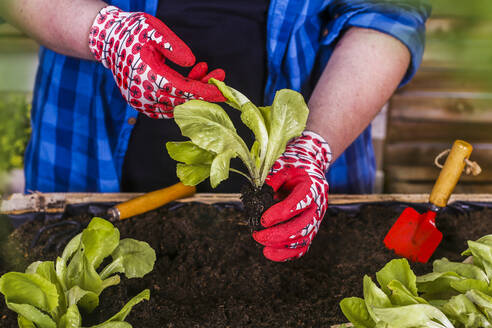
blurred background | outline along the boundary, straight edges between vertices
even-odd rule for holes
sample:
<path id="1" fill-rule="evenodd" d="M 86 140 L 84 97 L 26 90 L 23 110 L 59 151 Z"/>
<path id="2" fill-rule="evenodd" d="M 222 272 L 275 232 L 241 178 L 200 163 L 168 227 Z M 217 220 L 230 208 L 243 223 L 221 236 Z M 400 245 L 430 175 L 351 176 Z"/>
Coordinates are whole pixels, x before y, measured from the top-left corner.
<path id="1" fill-rule="evenodd" d="M 427 24 L 427 41 L 422 66 L 412 82 L 397 92 L 383 109 L 372 125 L 378 168 L 377 181 L 374 192 L 381 193 L 428 193 L 440 170 L 433 163 L 435 156 L 452 145 L 454 139 L 463 139 L 473 144 L 474 148 L 471 158 L 482 166 L 483 172 L 477 176 L 462 176 L 455 193 L 492 193 L 492 0 L 431 0 L 433 12 Z M 30 133 L 29 121 L 30 101 L 37 63 L 37 44 L 7 24 L 1 24 L 0 32 L 0 190 L 4 196 L 14 192 L 22 192 L 24 184 L 22 171 L 23 155 Z"/>
<path id="2" fill-rule="evenodd" d="M 427 22 L 426 45 L 423 62 L 419 71 L 412 81 L 393 96 L 389 102 L 386 120 L 386 132 L 381 140 L 375 139 L 375 146 L 378 151 L 378 167 L 381 171 L 378 188 L 388 193 L 414 193 L 429 192 L 439 172 L 438 168 L 433 165 L 433 159 L 443 150 L 449 148 L 455 139 L 462 139 L 471 143 L 474 147 L 471 158 L 482 166 L 483 172 L 477 176 L 462 176 L 454 193 L 492 193 L 492 14 L 492 1 L 484 0 L 461 1 L 451 0 L 431 0 L 433 11 L 431 17 Z"/>

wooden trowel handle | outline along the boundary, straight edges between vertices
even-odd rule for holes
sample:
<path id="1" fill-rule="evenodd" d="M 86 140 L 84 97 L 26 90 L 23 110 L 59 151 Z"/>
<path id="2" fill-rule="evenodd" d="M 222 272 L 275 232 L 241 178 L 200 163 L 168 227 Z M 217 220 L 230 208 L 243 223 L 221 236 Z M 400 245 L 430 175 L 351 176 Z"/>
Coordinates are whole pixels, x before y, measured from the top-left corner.
<path id="1" fill-rule="evenodd" d="M 430 195 L 429 201 L 433 204 L 439 207 L 443 207 L 447 205 L 448 200 L 460 177 L 465 165 L 465 159 L 468 159 L 473 149 L 472 145 L 462 140 L 456 140 L 448 156 Z"/>
<path id="2" fill-rule="evenodd" d="M 180 182 L 169 187 L 150 192 L 125 202 L 119 204 L 110 209 L 108 212 L 112 220 L 120 220 L 147 212 L 162 206 L 175 200 L 194 195 L 196 191 L 195 186 L 186 186 Z"/>

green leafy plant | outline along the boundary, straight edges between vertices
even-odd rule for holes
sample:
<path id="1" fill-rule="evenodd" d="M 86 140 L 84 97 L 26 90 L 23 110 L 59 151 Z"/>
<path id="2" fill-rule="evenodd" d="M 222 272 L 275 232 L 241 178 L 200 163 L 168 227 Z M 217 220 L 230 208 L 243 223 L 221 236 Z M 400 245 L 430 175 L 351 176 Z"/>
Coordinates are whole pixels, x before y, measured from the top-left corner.
<path id="1" fill-rule="evenodd" d="M 416 278 L 406 259 L 393 260 L 384 266 L 376 275 L 380 288 L 375 284 L 369 276 L 364 276 L 363 289 L 364 299 L 355 297 L 346 298 L 341 301 L 340 306 L 346 317 L 357 327 L 363 328 L 382 327 L 460 327 L 469 328 L 492 327 L 492 235 L 487 235 L 475 241 L 468 241 L 469 248 L 461 254 L 471 256 L 464 262 L 452 262 L 444 258 L 433 262 L 433 272 Z"/>
<path id="2" fill-rule="evenodd" d="M 0 131 L 2 131 L 0 138 L 0 173 L 15 168 L 22 168 L 23 164 L 23 155 L 31 132 L 29 119 L 30 105 L 28 100 L 25 94 L 8 94 L 2 93 L 0 103 Z"/>
<path id="3" fill-rule="evenodd" d="M 28 266 L 25 273 L 11 272 L 4 274 L 0 279 L 0 291 L 5 297 L 6 303 L 8 308 L 18 313 L 18 324 L 20 328 L 77 328 L 83 326 L 79 308 L 89 313 L 99 305 L 99 296 L 104 289 L 119 284 L 120 276 L 116 273 L 122 273 L 128 278 L 135 278 L 142 277 L 153 269 L 156 258 L 155 252 L 147 243 L 128 238 L 120 240 L 119 231 L 109 222 L 100 218 L 93 218 L 86 229 L 71 240 L 64 249 L 62 256 L 53 261 L 37 261 Z M 103 323 L 91 327 L 94 328 L 127 328 L 132 326 L 124 321 L 134 305 L 150 298 L 150 291 L 146 289 L 132 298 L 121 310 Z M 98 272 L 103 260 L 111 255 L 112 261 Z"/>
<path id="4" fill-rule="evenodd" d="M 168 142 L 166 146 L 171 157 L 181 163 L 177 164 L 177 175 L 182 182 L 187 185 L 195 185 L 210 177 L 210 183 L 214 188 L 222 181 L 228 178 L 230 171 L 241 174 L 247 178 L 257 190 L 261 188 L 271 167 L 284 150 L 288 141 L 293 138 L 300 135 L 304 129 L 309 111 L 301 94 L 292 90 L 284 89 L 277 92 L 271 106 L 257 107 L 251 101 L 238 91 L 215 79 L 211 79 L 210 83 L 216 85 L 227 100 L 227 104 L 241 112 L 241 120 L 255 134 L 255 143 L 249 148 L 236 131 L 232 122 L 226 113 L 219 105 L 199 100 L 192 100 L 176 107 L 174 111 L 174 118 L 181 130 L 182 134 L 192 140 L 181 142 Z M 245 173 L 230 167 L 230 160 L 235 157 L 239 157 L 249 173 Z"/>

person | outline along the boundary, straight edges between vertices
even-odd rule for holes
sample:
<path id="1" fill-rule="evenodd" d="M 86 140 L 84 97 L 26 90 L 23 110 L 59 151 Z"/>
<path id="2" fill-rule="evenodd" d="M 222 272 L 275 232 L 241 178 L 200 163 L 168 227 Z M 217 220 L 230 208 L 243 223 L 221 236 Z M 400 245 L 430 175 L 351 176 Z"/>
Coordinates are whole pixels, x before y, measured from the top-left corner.
<path id="1" fill-rule="evenodd" d="M 300 91 L 308 101 L 310 112 L 305 133 L 289 142 L 285 152 L 274 165 L 267 181 L 277 194 L 288 195 L 263 214 L 260 222 L 266 229 L 254 232 L 253 238 L 264 246 L 262 254 L 275 262 L 299 257 L 307 252 L 327 209 L 329 183 L 332 192 L 369 193 L 373 185 L 375 166 L 369 124 L 398 86 L 408 83 L 421 62 L 424 44 L 425 22 L 430 13 L 430 6 L 425 0 L 235 0 L 180 0 L 114 0 L 103 2 L 99 0 L 3 0 L 0 4 L 0 15 L 42 44 L 32 103 L 32 134 L 25 158 L 26 189 L 47 192 L 89 191 L 94 192 L 147 191 L 164 187 L 177 181 L 174 164 L 164 150 L 165 141 L 183 138 L 172 119 L 174 107 L 190 99 L 220 102 L 224 100 L 220 92 L 206 81 L 211 77 L 223 80 L 227 72 L 226 83 L 244 93 L 257 105 L 271 104 L 276 90 L 288 88 Z M 233 178 L 219 190 L 236 191 L 240 182 Z M 239 121 L 237 111 L 228 109 L 235 123 Z M 250 132 L 237 128 L 244 138 L 251 138 Z"/>

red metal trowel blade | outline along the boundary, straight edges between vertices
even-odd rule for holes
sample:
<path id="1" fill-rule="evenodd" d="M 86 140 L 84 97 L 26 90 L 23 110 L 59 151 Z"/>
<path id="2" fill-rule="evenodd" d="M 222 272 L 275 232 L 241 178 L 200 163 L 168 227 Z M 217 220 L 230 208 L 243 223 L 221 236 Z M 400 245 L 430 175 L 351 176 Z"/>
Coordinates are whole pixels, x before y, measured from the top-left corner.
<path id="1" fill-rule="evenodd" d="M 431 211 L 421 214 L 409 207 L 404 210 L 398 219 L 391 228 L 384 239 L 384 243 L 388 249 L 394 250 L 396 254 L 406 258 L 410 260 L 424 263 L 427 262 L 441 241 L 443 236 L 441 232 L 436 227 L 435 222 L 436 212 Z"/>

